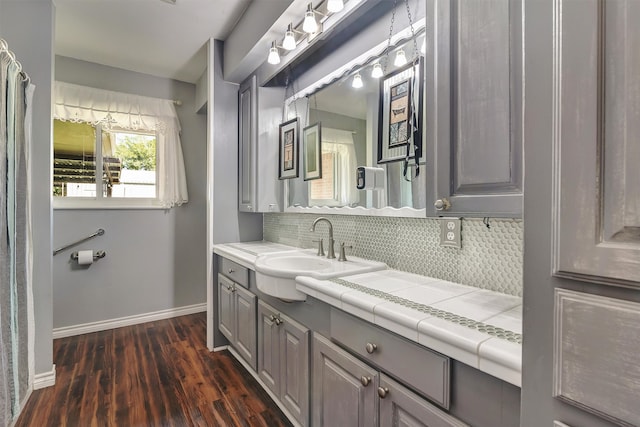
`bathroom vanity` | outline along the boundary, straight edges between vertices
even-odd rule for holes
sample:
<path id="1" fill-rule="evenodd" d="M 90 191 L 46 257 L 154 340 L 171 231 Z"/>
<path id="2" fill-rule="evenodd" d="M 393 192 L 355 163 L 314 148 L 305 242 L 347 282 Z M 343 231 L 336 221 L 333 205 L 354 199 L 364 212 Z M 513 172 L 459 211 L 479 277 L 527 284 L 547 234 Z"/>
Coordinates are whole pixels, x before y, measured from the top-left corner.
<path id="1" fill-rule="evenodd" d="M 270 258 L 316 257 L 307 250 L 269 242 L 248 242 L 214 245 L 214 272 L 217 277 L 217 309 L 210 313 L 213 329 L 207 332 L 224 336 L 232 353 L 261 384 L 292 422 L 299 425 L 334 426 L 417 425 L 498 427 L 519 425 L 521 353 L 521 298 L 385 268 L 377 262 L 374 268 L 356 274 L 344 271 L 333 274 L 299 275 L 289 284 L 305 297 L 286 301 L 261 290 L 256 280 L 256 268 Z"/>

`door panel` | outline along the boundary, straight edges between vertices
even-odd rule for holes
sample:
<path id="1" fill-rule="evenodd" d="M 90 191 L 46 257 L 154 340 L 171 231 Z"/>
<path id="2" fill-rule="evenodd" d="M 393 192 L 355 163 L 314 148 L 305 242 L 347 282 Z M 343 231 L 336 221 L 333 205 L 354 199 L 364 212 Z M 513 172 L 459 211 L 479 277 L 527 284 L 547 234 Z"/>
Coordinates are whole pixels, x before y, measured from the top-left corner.
<path id="1" fill-rule="evenodd" d="M 256 366 L 256 296 L 250 292 L 239 286 L 235 286 L 235 302 L 236 338 L 233 345 L 236 349 L 255 370 Z"/>
<path id="2" fill-rule="evenodd" d="M 591 1 L 581 2 L 558 2 L 559 8 L 569 13 L 562 13 L 557 23 L 555 44 L 559 55 L 554 72 L 555 98 L 554 118 L 556 131 L 554 140 L 555 164 L 555 211 L 559 213 L 556 220 L 554 270 L 558 276 L 609 284 L 633 287 L 640 287 L 640 169 L 637 165 L 640 161 L 640 30 L 636 24 L 640 18 L 640 4 L 635 1 Z M 584 30 L 587 26 L 591 29 L 587 38 Z"/>
<path id="3" fill-rule="evenodd" d="M 433 28 L 434 33 L 426 39 L 433 44 L 428 50 L 434 53 L 435 59 L 429 66 L 434 68 L 427 70 L 427 123 L 427 141 L 434 179 L 433 201 L 447 199 L 451 205 L 442 210 L 431 210 L 433 215 L 519 217 L 522 213 L 522 57 L 524 49 L 522 39 L 522 0 L 435 0 L 427 3 L 428 28 Z"/>
<path id="4" fill-rule="evenodd" d="M 234 342 L 235 338 L 235 332 L 233 311 L 234 303 L 234 291 L 233 293 L 234 283 L 222 275 L 218 275 L 218 306 L 219 322 L 218 326 L 223 335 L 231 342 Z"/>
<path id="5" fill-rule="evenodd" d="M 282 323 L 280 327 L 280 381 L 280 395 L 283 403 L 296 418 L 300 422 L 304 425 L 308 424 L 309 376 L 309 330 L 286 316 L 282 316 Z"/>
<path id="6" fill-rule="evenodd" d="M 378 419 L 377 389 L 378 385 L 378 375 L 376 370 L 358 360 L 336 346 L 320 335 L 314 334 L 313 393 L 313 418 L 312 425 L 325 427 L 341 426 L 368 427 L 377 425 Z"/>
<path id="7" fill-rule="evenodd" d="M 258 375 L 274 394 L 280 396 L 280 338 L 280 331 L 273 319 L 276 313 L 273 309 L 262 301 L 258 301 L 258 366 L 257 364 Z"/>
<path id="8" fill-rule="evenodd" d="M 383 374 L 381 374 L 380 385 L 387 392 L 385 397 L 380 399 L 380 427 L 468 427 L 468 425 L 449 415 L 400 384 Z"/>

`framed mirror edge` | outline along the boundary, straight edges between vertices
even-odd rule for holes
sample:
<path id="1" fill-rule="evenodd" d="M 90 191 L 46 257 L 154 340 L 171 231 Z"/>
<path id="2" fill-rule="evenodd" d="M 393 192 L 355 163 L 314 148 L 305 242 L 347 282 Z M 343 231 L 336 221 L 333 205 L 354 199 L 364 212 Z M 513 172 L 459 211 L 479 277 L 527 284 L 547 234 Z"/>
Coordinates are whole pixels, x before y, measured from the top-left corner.
<path id="1" fill-rule="evenodd" d="M 409 207 L 405 207 L 397 208 L 389 206 L 381 208 L 368 208 L 360 206 L 352 207 L 348 207 L 312 206 L 308 207 L 300 206 L 289 206 L 284 208 L 284 213 L 298 213 L 321 214 L 351 215 L 358 216 L 383 216 L 394 217 L 417 218 L 426 218 L 426 209 L 417 209 Z"/>

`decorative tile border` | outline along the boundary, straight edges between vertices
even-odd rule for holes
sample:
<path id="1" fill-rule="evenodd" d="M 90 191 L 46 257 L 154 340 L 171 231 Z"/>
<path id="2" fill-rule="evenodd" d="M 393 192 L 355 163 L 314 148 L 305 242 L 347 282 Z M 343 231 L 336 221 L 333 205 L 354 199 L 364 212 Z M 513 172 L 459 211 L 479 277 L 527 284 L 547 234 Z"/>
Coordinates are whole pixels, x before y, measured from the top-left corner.
<path id="1" fill-rule="evenodd" d="M 349 254 L 386 263 L 390 268 L 521 297 L 522 292 L 523 236 L 523 221 L 510 219 L 490 219 L 490 229 L 479 219 L 462 219 L 462 250 L 439 246 L 440 229 L 438 220 L 431 218 L 407 218 L 339 215 L 324 215 L 332 221 L 337 246 L 341 241 L 353 246 Z M 319 224 L 315 233 L 309 232 L 311 225 L 318 215 L 302 213 L 268 213 L 264 215 L 263 234 L 265 240 L 304 248 L 316 248 L 312 240 L 321 237 L 326 240 L 327 233 L 325 224 Z"/>
<path id="2" fill-rule="evenodd" d="M 378 290 L 373 289 L 341 279 L 330 279 L 330 281 L 339 285 L 404 306 L 430 315 L 437 318 L 452 322 L 465 327 L 479 331 L 500 339 L 515 343 L 522 344 L 522 335 L 508 330 L 471 319 L 443 310 L 419 303 Z"/>

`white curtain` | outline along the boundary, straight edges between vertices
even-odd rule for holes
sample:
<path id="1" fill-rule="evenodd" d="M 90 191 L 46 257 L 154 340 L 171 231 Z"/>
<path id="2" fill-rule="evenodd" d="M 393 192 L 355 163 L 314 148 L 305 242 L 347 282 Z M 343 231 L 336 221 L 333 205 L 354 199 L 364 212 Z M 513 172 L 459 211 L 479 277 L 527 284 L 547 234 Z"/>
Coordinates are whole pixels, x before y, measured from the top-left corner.
<path id="1" fill-rule="evenodd" d="M 31 101 L 34 87 L 23 73 L 12 55 L 7 52 L 5 42 L 0 38 L 0 427 L 11 425 L 17 417 L 33 382 L 33 302 L 31 278 L 31 262 L 32 258 L 29 172 L 30 168 L 29 151 L 31 132 Z"/>
<path id="2" fill-rule="evenodd" d="M 340 206 L 349 206 L 357 204 L 359 200 L 356 184 L 356 174 L 357 162 L 354 141 L 352 132 L 348 131 L 329 128 L 321 128 L 322 150 L 323 153 L 333 153 L 336 160 L 335 168 L 337 181 L 337 188 L 336 195 L 337 201 Z"/>
<path id="3" fill-rule="evenodd" d="M 89 123 L 95 125 L 102 123 L 130 130 L 156 131 L 159 150 L 158 166 L 159 194 L 163 207 L 168 208 L 186 203 L 188 199 L 186 180 L 180 137 L 180 124 L 174 106 L 173 101 L 104 90 L 55 81 L 53 118 L 65 121 Z"/>

